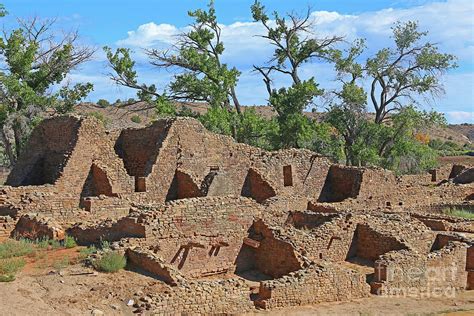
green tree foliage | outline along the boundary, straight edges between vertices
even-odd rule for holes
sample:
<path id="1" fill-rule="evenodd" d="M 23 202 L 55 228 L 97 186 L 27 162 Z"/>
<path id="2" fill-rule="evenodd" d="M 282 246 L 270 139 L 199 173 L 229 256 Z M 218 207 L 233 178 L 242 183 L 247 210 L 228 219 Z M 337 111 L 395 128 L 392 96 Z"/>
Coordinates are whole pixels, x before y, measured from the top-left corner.
<path id="1" fill-rule="evenodd" d="M 399 173 L 418 173 L 436 166 L 437 162 L 437 152 L 416 137 L 420 133 L 430 126 L 444 124 L 444 117 L 438 113 L 417 110 L 415 106 L 406 106 L 397 113 L 392 115 L 390 124 L 378 124 L 372 121 L 367 117 L 361 119 L 357 132 L 352 139 L 350 148 L 344 137 L 344 154 L 347 164 L 359 166 L 381 166 L 395 171 Z M 342 133 L 348 130 L 344 123 L 346 119 L 353 120 L 354 112 L 350 111 L 343 107 L 335 106 L 328 113 L 328 121 Z"/>
<path id="2" fill-rule="evenodd" d="M 370 151 L 364 150 L 362 133 L 368 128 L 366 104 L 367 104 L 367 95 L 362 86 L 363 72 L 363 68 L 356 60 L 362 53 L 365 47 L 364 40 L 357 40 L 346 52 L 336 51 L 333 52 L 333 58 L 335 62 L 335 68 L 337 72 L 337 79 L 342 83 L 342 88 L 338 91 L 334 91 L 335 99 L 329 109 L 325 120 L 334 127 L 342 138 L 344 143 L 343 148 L 346 164 L 351 165 L 360 165 L 360 155 L 373 157 Z"/>
<path id="3" fill-rule="evenodd" d="M 313 26 L 309 9 L 305 16 L 301 17 L 295 14 L 290 14 L 284 18 L 276 12 L 272 13 L 274 21 L 271 21 L 262 4 L 257 1 L 250 7 L 254 21 L 261 23 L 267 32 L 263 37 L 275 48 L 273 56 L 265 66 L 254 66 L 254 69 L 262 75 L 269 97 L 269 104 L 273 106 L 277 114 L 278 130 L 278 146 L 283 148 L 300 147 L 313 136 L 313 122 L 303 115 L 303 110 L 310 106 L 315 97 L 324 94 L 313 77 L 303 81 L 299 74 L 301 66 L 316 59 L 329 60 L 333 52 L 333 45 L 342 39 L 338 37 L 331 37 L 317 40 L 312 34 Z M 278 89 L 274 88 L 272 78 L 273 73 L 278 73 L 290 76 L 292 82 L 291 86 Z"/>
<path id="4" fill-rule="evenodd" d="M 50 31 L 55 21 L 40 21 L 35 18 L 27 21 L 19 20 L 19 27 L 9 32 L 5 32 L 4 37 L 0 37 L 0 54 L 4 62 L 4 68 L 0 73 L 0 140 L 7 156 L 10 164 L 14 164 L 33 127 L 38 123 L 45 111 L 61 114 L 71 111 L 74 105 L 86 96 L 92 89 L 92 83 L 78 84 L 71 87 L 67 84 L 62 86 L 57 92 L 50 92 L 52 87 L 62 83 L 68 73 L 78 65 L 92 57 L 93 51 L 86 47 L 79 47 L 75 44 L 78 38 L 77 31 L 59 36 Z M 2 6 L 1 15 L 6 14 Z"/>
<path id="5" fill-rule="evenodd" d="M 211 131 L 217 133 L 232 136 L 234 132 L 236 137 L 241 142 L 266 149 L 270 150 L 275 149 L 274 144 L 274 140 L 277 136 L 277 131 L 278 127 L 275 120 L 267 119 L 257 113 L 254 108 L 245 109 L 240 115 L 234 111 L 227 111 L 226 109 L 219 107 L 211 107 L 206 113 L 198 117 L 205 127 Z M 236 126 L 235 130 L 232 129 Z"/>
<path id="6" fill-rule="evenodd" d="M 138 100 L 146 102 L 156 109 L 158 116 L 173 116 L 177 113 L 174 105 L 164 93 L 159 93 L 155 85 L 153 84 L 149 85 L 142 83 L 141 85 L 138 81 L 138 76 L 135 67 L 135 62 L 132 58 L 130 49 L 124 48 L 118 48 L 114 53 L 110 47 L 105 46 L 104 48 L 112 73 L 109 74 L 111 80 L 115 82 L 116 84 L 137 90 L 137 94 Z M 130 98 L 127 102 L 128 105 L 138 102 L 134 99 Z"/>
<path id="7" fill-rule="evenodd" d="M 197 117 L 210 131 L 232 136 L 238 141 L 268 149 L 291 148 L 309 148 L 332 158 L 336 161 L 342 160 L 351 165 L 362 166 L 375 165 L 393 169 L 399 172 L 417 172 L 435 165 L 438 144 L 428 142 L 418 136 L 429 126 L 444 124 L 444 118 L 434 112 L 420 111 L 417 106 L 422 97 L 429 96 L 435 97 L 442 91 L 441 76 L 448 70 L 456 66 L 454 55 L 440 53 L 437 45 L 424 41 L 427 33 L 418 30 L 417 22 L 397 23 L 393 28 L 394 47 L 381 49 L 365 61 L 361 60 L 366 47 L 364 40 L 357 40 L 345 51 L 334 48 L 343 40 L 337 36 L 318 38 L 313 34 L 314 27 L 309 9 L 303 17 L 292 13 L 282 16 L 276 12 L 268 16 L 263 5 L 257 0 L 251 7 L 253 20 L 260 23 L 266 31 L 263 36 L 274 49 L 273 54 L 265 65 L 254 65 L 254 71 L 262 76 L 268 95 L 268 101 L 277 115 L 273 118 L 264 118 L 252 109 L 242 109 L 235 90 L 240 74 L 239 70 L 222 62 L 224 47 L 213 1 L 206 8 L 188 12 L 193 22 L 186 31 L 178 36 L 175 44 L 167 50 L 147 50 L 151 64 L 161 69 L 172 70 L 175 74 L 173 80 L 163 92 L 158 92 L 156 86 L 139 83 L 130 50 L 121 47 L 114 52 L 109 48 L 105 48 L 113 73 L 111 77 L 117 84 L 136 89 L 139 100 L 153 103 L 159 114 L 170 116 L 178 115 Z M 311 118 L 303 112 L 313 106 L 315 98 L 325 93 L 313 75 L 307 78 L 300 75 L 302 66 L 315 60 L 334 63 L 340 88 L 325 95 L 331 95 L 328 111 L 323 117 Z M 206 102 L 212 106 L 203 116 L 193 112 L 186 108 L 176 109 L 174 105 L 176 101 L 193 102 Z M 288 86 L 276 87 L 273 79 L 275 75 L 286 76 L 291 80 Z M 374 110 L 373 120 L 368 107 Z"/>
<path id="8" fill-rule="evenodd" d="M 213 1 L 210 1 L 207 11 L 200 9 L 188 12 L 188 15 L 195 20 L 189 27 L 189 31 L 178 36 L 177 43 L 171 48 L 165 51 L 153 49 L 147 50 L 151 64 L 161 69 L 168 69 L 177 72 L 173 81 L 169 84 L 168 91 L 158 93 L 155 85 L 138 84 L 137 79 L 137 74 L 134 69 L 135 63 L 131 58 L 129 49 L 119 48 L 114 54 L 109 47 L 104 47 L 111 67 L 114 73 L 110 76 L 117 84 L 137 89 L 140 100 L 155 103 L 159 114 L 170 115 L 182 114 L 177 112 L 174 106 L 175 101 L 207 102 L 213 107 L 224 107 L 227 111 L 241 113 L 240 105 L 235 91 L 235 87 L 240 73 L 235 67 L 231 68 L 221 60 L 224 49 L 224 44 L 221 40 L 221 29 L 218 24 Z M 235 125 L 238 121 L 221 124 L 232 124 L 235 137 Z M 220 117 L 228 120 L 233 114 Z M 215 125 L 216 130 L 222 128 Z M 215 122 L 211 120 L 207 122 Z"/>
<path id="9" fill-rule="evenodd" d="M 188 12 L 188 15 L 195 20 L 189 27 L 189 31 L 179 35 L 177 42 L 173 47 L 165 51 L 153 49 L 147 51 L 153 65 L 163 69 L 171 69 L 181 71 L 174 78 L 170 85 L 170 96 L 173 100 L 184 101 L 205 101 L 215 107 L 224 107 L 230 111 L 235 109 L 238 113 L 242 113 L 235 89 L 240 73 L 235 67 L 230 67 L 221 60 L 225 48 L 221 38 L 221 29 L 218 23 L 213 1 L 210 1 L 207 11 L 200 9 Z"/>
<path id="10" fill-rule="evenodd" d="M 384 126 L 385 132 L 377 148 L 379 156 L 384 160 L 382 166 L 403 173 L 417 173 L 435 167 L 437 162 L 437 153 L 426 144 L 415 137 L 420 132 L 426 130 L 427 127 L 446 124 L 445 118 L 442 114 L 432 111 L 422 111 L 418 110 L 413 106 L 406 106 L 391 118 L 391 124 Z"/>
<path id="11" fill-rule="evenodd" d="M 359 39 L 346 52 L 334 51 L 333 56 L 338 79 L 341 83 L 341 89 L 333 92 L 335 97 L 328 111 L 327 120 L 334 127 L 344 141 L 344 154 L 347 165 L 378 165 L 403 173 L 419 172 L 436 165 L 436 152 L 415 136 L 421 131 L 431 126 L 446 124 L 440 113 L 421 111 L 416 108 L 416 96 L 428 93 L 434 95 L 442 90 L 439 77 L 447 70 L 455 66 L 453 55 L 439 53 L 436 45 L 430 43 L 420 44 L 420 40 L 428 33 L 419 31 L 416 22 L 403 23 L 397 23 L 393 28 L 393 36 L 396 48 L 386 48 L 379 51 L 364 64 L 358 61 L 365 48 L 365 42 Z M 366 108 L 367 95 L 370 95 L 370 99 L 375 111 L 375 119 L 371 123 Z M 370 80 L 369 93 L 365 91 L 363 83 L 366 78 Z"/>
<path id="12" fill-rule="evenodd" d="M 366 71 L 371 81 L 370 96 L 375 112 L 375 121 L 378 125 L 384 121 L 389 113 L 398 111 L 407 104 L 417 103 L 417 97 L 424 95 L 436 96 L 443 91 L 441 76 L 448 70 L 456 67 L 455 58 L 452 54 L 439 53 L 438 45 L 428 42 L 422 42 L 429 32 L 419 30 L 417 22 L 410 21 L 405 23 L 398 22 L 392 29 L 395 47 L 380 49 L 373 57 L 368 59 L 366 65 Z"/>
<path id="13" fill-rule="evenodd" d="M 461 145 L 450 140 L 444 141 L 440 139 L 430 139 L 428 143 L 428 146 L 436 151 L 439 155 L 444 156 L 453 156 L 462 155 L 471 150 L 471 152 L 474 148 L 472 144 L 471 145 L 467 144 L 467 143 L 462 146 Z"/>

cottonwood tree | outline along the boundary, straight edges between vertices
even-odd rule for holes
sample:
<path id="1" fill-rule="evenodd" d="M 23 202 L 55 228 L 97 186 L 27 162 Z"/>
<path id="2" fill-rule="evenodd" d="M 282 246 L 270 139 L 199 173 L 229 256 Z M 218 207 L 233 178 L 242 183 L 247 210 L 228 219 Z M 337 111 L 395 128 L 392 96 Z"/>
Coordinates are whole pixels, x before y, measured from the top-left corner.
<path id="1" fill-rule="evenodd" d="M 151 59 L 151 63 L 157 67 L 181 71 L 170 85 L 171 97 L 176 100 L 193 101 L 204 101 L 209 103 L 213 106 L 223 106 L 231 110 L 235 109 L 237 113 L 241 113 L 241 107 L 235 89 L 240 73 L 235 67 L 230 67 L 222 61 L 222 55 L 225 49 L 222 40 L 222 30 L 218 23 L 214 5 L 214 1 L 210 1 L 207 11 L 200 9 L 188 12 L 189 17 L 194 18 L 194 22 L 189 26 L 190 30 L 181 34 L 177 38 L 177 43 L 171 48 L 165 51 L 153 49 L 146 51 Z"/>
<path id="2" fill-rule="evenodd" d="M 254 69 L 262 75 L 269 97 L 268 102 L 276 110 L 279 129 L 278 140 L 282 148 L 301 147 L 301 143 L 312 136 L 312 123 L 303 114 L 303 110 L 308 107 L 316 96 L 322 95 L 323 91 L 316 82 L 314 76 L 304 81 L 300 76 L 300 71 L 302 66 L 317 59 L 329 61 L 333 52 L 333 45 L 342 39 L 336 36 L 318 39 L 313 34 L 314 26 L 309 8 L 304 16 L 292 13 L 282 17 L 276 11 L 272 15 L 272 21 L 261 3 L 257 1 L 250 7 L 254 21 L 261 23 L 267 32 L 263 36 L 275 49 L 272 57 L 265 66 L 255 65 Z M 292 86 L 278 89 L 275 88 L 271 77 L 277 73 L 291 77 Z"/>
<path id="3" fill-rule="evenodd" d="M 345 52 L 339 51 L 334 52 L 333 57 L 337 74 L 337 79 L 341 84 L 341 89 L 333 91 L 330 95 L 335 96 L 329 108 L 325 118 L 337 131 L 344 141 L 343 149 L 347 165 L 360 165 L 362 162 L 361 156 L 367 156 L 368 152 L 363 153 L 364 148 L 369 148 L 367 141 L 363 136 L 367 128 L 367 94 L 363 87 L 364 70 L 362 65 L 357 61 L 365 48 L 365 40 L 356 40 L 352 46 Z"/>
<path id="4" fill-rule="evenodd" d="M 424 144 L 418 141 L 415 136 L 422 130 L 434 125 L 443 125 L 445 121 L 442 115 L 433 111 L 420 111 L 417 107 L 419 98 L 426 95 L 435 96 L 442 92 L 441 75 L 451 68 L 455 67 L 455 57 L 449 54 L 439 53 L 437 45 L 430 43 L 420 43 L 428 32 L 419 32 L 417 22 L 398 23 L 392 28 L 395 48 L 385 48 L 379 51 L 364 63 L 359 60 L 365 48 L 361 39 L 345 53 L 336 50 L 334 54 L 337 78 L 341 83 L 341 89 L 333 92 L 337 100 L 329 109 L 327 120 L 333 125 L 344 140 L 344 151 L 347 165 L 378 165 L 403 172 L 417 172 L 429 167 L 433 167 L 436 161 L 433 152 Z M 370 121 L 366 106 L 367 94 L 374 109 L 374 121 Z M 369 80 L 369 89 L 364 89 L 365 80 Z"/>
<path id="5" fill-rule="evenodd" d="M 213 1 L 210 1 L 207 11 L 201 9 L 187 12 L 195 21 L 189 26 L 189 31 L 179 34 L 176 38 L 176 44 L 166 50 L 150 49 L 146 50 L 152 65 L 160 69 L 167 69 L 176 73 L 173 80 L 169 85 L 168 90 L 159 93 L 154 85 L 138 84 L 137 79 L 137 72 L 133 69 L 134 61 L 130 58 L 130 49 L 120 48 L 114 53 L 106 47 L 107 56 L 114 73 L 111 77 L 117 84 L 139 90 L 139 96 L 142 100 L 147 96 L 151 96 L 160 100 L 198 102 L 206 102 L 215 107 L 222 107 L 230 111 L 241 113 L 241 106 L 236 94 L 235 89 L 240 73 L 235 67 L 230 67 L 221 61 L 224 50 L 224 44 L 222 40 L 222 30 L 218 23 Z"/>
<path id="6" fill-rule="evenodd" d="M 375 113 L 375 123 L 380 124 L 390 116 L 388 114 L 396 112 L 403 108 L 406 104 L 416 104 L 420 96 L 436 96 L 443 92 L 441 77 L 448 70 L 457 66 L 453 55 L 439 52 L 439 46 L 430 42 L 423 42 L 429 32 L 420 31 L 417 22 L 411 21 L 405 23 L 398 22 L 392 29 L 395 47 L 382 49 L 377 52 L 374 57 L 368 59 L 365 68 L 371 82 L 370 87 L 370 97 Z"/>
<path id="7" fill-rule="evenodd" d="M 46 111 L 50 111 L 54 114 L 61 114 L 72 110 L 73 106 L 90 92 L 93 88 L 90 83 L 73 85 L 65 84 L 54 92 L 52 87 L 63 83 L 67 74 L 78 65 L 90 59 L 93 53 L 92 48 L 77 46 L 78 32 L 72 32 L 59 35 L 52 30 L 55 20 L 40 21 L 37 17 L 29 20 L 18 20 L 19 28 L 4 33 L 0 40 L 0 54 L 4 67 L 0 73 L 0 140 L 10 164 L 14 164 L 21 151 L 23 145 L 28 137 L 32 127 L 39 121 Z M 2 16 L 6 13 L 2 7 Z"/>
<path id="8" fill-rule="evenodd" d="M 109 65 L 113 72 L 109 74 L 110 79 L 118 85 L 130 88 L 137 90 L 137 94 L 138 100 L 130 99 L 122 106 L 128 106 L 143 101 L 147 102 L 157 109 L 158 114 L 167 116 L 176 114 L 176 109 L 164 92 L 158 92 L 157 87 L 153 84 L 148 85 L 148 84 L 138 82 L 138 75 L 135 69 L 135 62 L 131 56 L 131 50 L 127 48 L 117 48 L 114 53 L 110 47 L 105 46 L 104 49 Z"/>

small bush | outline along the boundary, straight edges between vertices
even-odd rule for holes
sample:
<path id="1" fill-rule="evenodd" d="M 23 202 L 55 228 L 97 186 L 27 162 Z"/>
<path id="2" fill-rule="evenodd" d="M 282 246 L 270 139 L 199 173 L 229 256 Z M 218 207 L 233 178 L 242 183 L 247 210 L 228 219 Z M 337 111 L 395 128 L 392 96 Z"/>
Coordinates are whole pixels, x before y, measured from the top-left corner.
<path id="1" fill-rule="evenodd" d="M 142 122 L 142 120 L 140 116 L 138 115 L 134 115 L 131 117 L 131 121 L 138 124 Z"/>
<path id="2" fill-rule="evenodd" d="M 59 260 L 54 262 L 53 264 L 53 268 L 57 270 L 61 270 L 65 268 L 70 265 L 71 262 L 69 257 L 67 255 Z"/>
<path id="3" fill-rule="evenodd" d="M 35 241 L 36 246 L 41 249 L 49 248 L 47 247 L 51 244 L 48 242 L 50 242 L 49 238 L 41 238 L 43 239 L 39 239 Z"/>
<path id="4" fill-rule="evenodd" d="M 0 282 L 10 282 L 14 281 L 16 277 L 14 276 L 16 275 L 0 275 Z"/>
<path id="5" fill-rule="evenodd" d="M 83 261 L 83 260 L 87 259 L 90 255 L 95 254 L 97 251 L 96 247 L 93 245 L 86 248 L 81 249 L 79 252 L 79 260 Z"/>
<path id="6" fill-rule="evenodd" d="M 66 236 L 64 240 L 64 247 L 68 249 L 73 248 L 77 246 L 77 244 L 74 238 L 70 236 Z"/>
<path id="7" fill-rule="evenodd" d="M 91 246 L 86 247 L 88 248 L 84 248 L 79 251 L 81 255 L 90 255 L 96 253 L 97 251 L 96 247 L 93 245 Z"/>
<path id="8" fill-rule="evenodd" d="M 61 242 L 57 240 L 49 240 L 49 246 L 53 249 L 58 249 L 62 247 Z"/>
<path id="9" fill-rule="evenodd" d="M 109 250 L 110 248 L 110 243 L 106 240 L 105 240 L 101 241 L 100 249 L 101 248 L 103 250 Z"/>
<path id="10" fill-rule="evenodd" d="M 101 258 L 96 260 L 93 264 L 94 268 L 100 271 L 109 273 L 116 272 L 126 267 L 126 260 L 125 256 L 115 252 L 109 251 L 104 254 Z"/>
<path id="11" fill-rule="evenodd" d="M 61 242 L 57 240 L 52 240 L 48 238 L 45 238 L 37 240 L 36 239 L 35 243 L 38 248 L 44 249 L 48 248 L 57 249 L 61 248 Z"/>
<path id="12" fill-rule="evenodd" d="M 88 116 L 93 117 L 97 119 L 103 123 L 105 127 L 109 122 L 109 119 L 105 117 L 103 113 L 97 111 L 93 111 L 93 112 L 88 113 Z"/>
<path id="13" fill-rule="evenodd" d="M 10 258 L 6 259 L 0 259 L 0 282 L 10 282 L 14 280 L 15 280 L 15 274 L 19 271 L 24 267 L 26 263 L 24 259 L 22 258 Z"/>
<path id="14" fill-rule="evenodd" d="M 0 259 L 1 259 L 24 256 L 24 255 L 28 255 L 34 252 L 33 246 L 31 242 L 25 239 L 17 240 L 7 240 L 0 244 Z"/>
<path id="15" fill-rule="evenodd" d="M 110 102 L 107 100 L 103 99 L 99 99 L 97 102 L 97 105 L 101 107 L 106 107 L 110 106 Z"/>

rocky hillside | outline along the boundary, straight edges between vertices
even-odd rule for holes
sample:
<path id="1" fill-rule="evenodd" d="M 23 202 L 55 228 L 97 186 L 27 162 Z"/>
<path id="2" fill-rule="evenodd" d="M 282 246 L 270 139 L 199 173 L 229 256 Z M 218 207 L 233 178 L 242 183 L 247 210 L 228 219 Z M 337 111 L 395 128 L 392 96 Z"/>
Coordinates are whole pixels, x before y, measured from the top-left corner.
<path id="1" fill-rule="evenodd" d="M 134 104 L 125 106 L 113 106 L 102 107 L 92 103 L 83 103 L 76 108 L 76 113 L 84 115 L 92 115 L 97 116 L 105 121 L 108 129 L 112 130 L 133 127 L 145 126 L 156 118 L 155 109 L 142 101 Z M 445 141 L 451 141 L 459 145 L 470 144 L 474 143 L 474 124 L 461 124 L 459 125 L 449 125 L 445 128 L 434 128 L 427 131 L 431 138 L 438 139 Z M 185 107 L 197 113 L 202 114 L 207 111 L 208 105 L 201 103 L 179 103 L 177 109 Z M 272 108 L 268 106 L 251 106 L 259 113 L 266 117 L 271 117 L 275 114 Z M 320 113 L 307 112 L 307 116 L 318 117 Z"/>

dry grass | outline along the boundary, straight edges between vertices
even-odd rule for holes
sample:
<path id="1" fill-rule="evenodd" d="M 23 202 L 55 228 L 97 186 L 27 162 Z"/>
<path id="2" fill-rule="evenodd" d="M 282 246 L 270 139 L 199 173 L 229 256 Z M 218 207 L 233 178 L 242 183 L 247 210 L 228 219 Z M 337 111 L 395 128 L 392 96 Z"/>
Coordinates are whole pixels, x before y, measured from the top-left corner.
<path id="1" fill-rule="evenodd" d="M 33 243 L 29 241 L 24 239 L 18 240 L 12 240 L 10 239 L 0 243 L 0 259 L 19 257 L 31 254 L 34 252 L 34 247 Z"/>
<path id="2" fill-rule="evenodd" d="M 14 280 L 15 280 L 15 276 L 18 271 L 19 271 L 25 266 L 26 262 L 23 258 L 9 258 L 5 259 L 0 259 L 0 282 L 10 282 Z"/>

